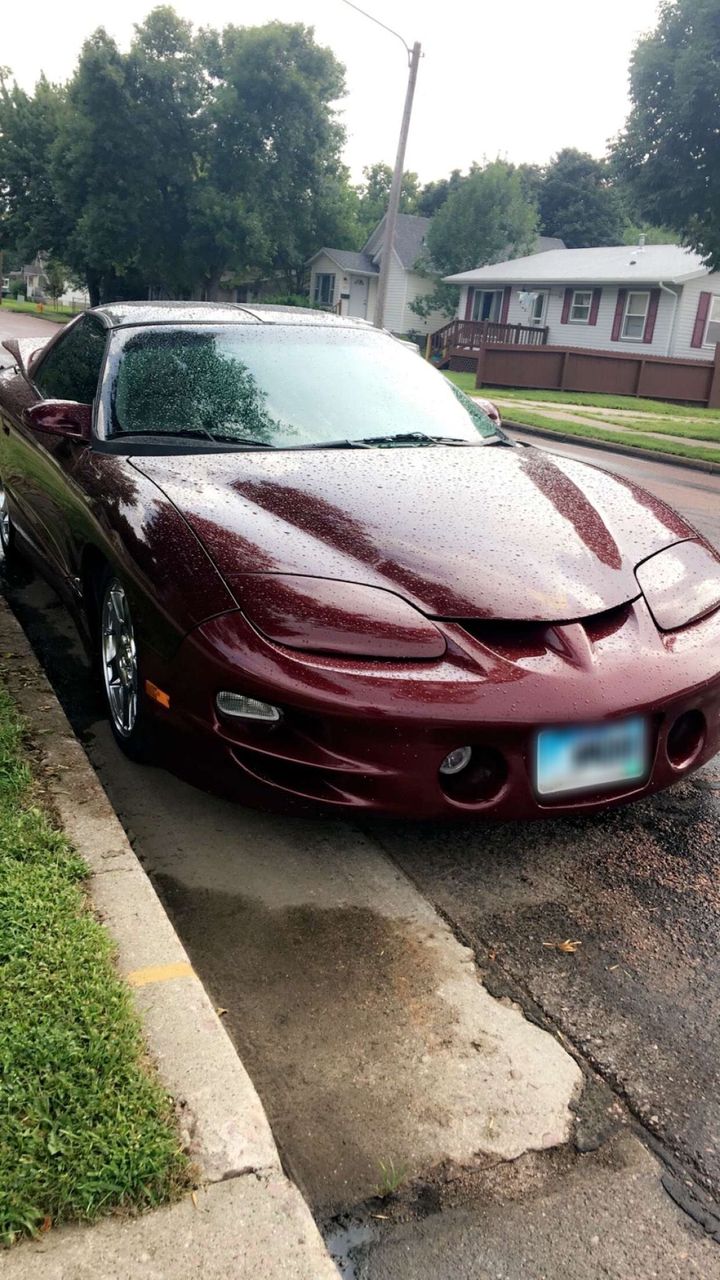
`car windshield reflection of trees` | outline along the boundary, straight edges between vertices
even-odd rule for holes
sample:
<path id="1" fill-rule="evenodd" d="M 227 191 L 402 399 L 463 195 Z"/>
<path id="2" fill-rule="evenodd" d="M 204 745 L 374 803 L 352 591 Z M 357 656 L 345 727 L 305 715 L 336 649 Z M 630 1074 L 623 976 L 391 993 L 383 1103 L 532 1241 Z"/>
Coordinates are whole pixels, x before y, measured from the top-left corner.
<path id="1" fill-rule="evenodd" d="M 482 440 L 505 441 L 479 406 L 426 364 L 383 335 L 342 330 L 331 334 L 302 330 L 291 334 L 260 326 L 251 334 L 236 332 L 229 325 L 224 332 L 200 332 L 196 329 L 146 330 L 132 334 L 124 345 L 112 392 L 113 436 L 144 436 L 193 440 L 205 438 L 222 446 L 278 448 L 409 447 L 432 444 L 477 444 Z"/>
<path id="2" fill-rule="evenodd" d="M 117 434 L 135 434 L 204 436 L 221 441 L 256 442 L 270 446 L 282 427 L 267 411 L 264 403 L 266 396 L 245 364 L 236 358 L 218 351 L 214 335 L 175 331 L 170 333 L 136 335 L 126 344 L 114 387 L 114 421 Z"/>

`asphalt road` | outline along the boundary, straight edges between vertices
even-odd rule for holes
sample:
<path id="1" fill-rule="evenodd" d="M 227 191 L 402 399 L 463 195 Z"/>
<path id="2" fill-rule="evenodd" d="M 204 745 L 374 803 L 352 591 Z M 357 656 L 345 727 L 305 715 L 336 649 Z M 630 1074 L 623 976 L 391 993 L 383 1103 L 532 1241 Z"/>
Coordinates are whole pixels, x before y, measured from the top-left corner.
<path id="1" fill-rule="evenodd" d="M 674 1167 L 680 1187 L 720 1200 L 720 758 L 670 793 L 600 817 L 499 827 L 371 823 L 360 829 L 334 821 L 293 821 L 252 813 L 204 795 L 160 769 L 132 766 L 118 753 L 100 717 L 100 701 L 70 621 L 51 591 L 26 568 L 5 575 L 4 591 L 24 626 L 204 981 L 218 1003 L 269 1112 L 286 1164 L 318 1208 L 350 1208 L 371 1191 L 371 1164 L 398 1151 L 414 1160 L 413 1134 L 443 1130 L 464 1092 L 458 1075 L 444 1094 L 417 1045 L 431 1044 L 430 1060 L 449 1048 L 459 1015 L 446 994 L 464 962 L 441 929 L 420 903 L 435 907 L 473 953 L 488 990 L 518 1003 L 569 1048 L 589 1075 L 577 1139 L 580 1149 L 599 1148 L 587 1165 L 541 1164 L 548 1200 L 543 1201 L 523 1161 L 533 1206 L 512 1210 L 525 1254 L 508 1262 L 513 1245 L 498 1228 L 495 1253 L 482 1253 L 494 1229 L 472 1205 L 454 1218 L 429 1212 L 441 1204 L 434 1171 L 421 1233 L 403 1225 L 383 1248 L 361 1246 L 357 1276 L 439 1280 L 560 1277 L 700 1276 L 720 1280 L 720 1253 L 706 1254 L 706 1238 L 688 1234 L 644 1155 L 617 1156 L 614 1146 L 618 1125 L 627 1139 L 633 1126 Z M 602 461 L 673 503 L 720 547 L 720 477 L 609 454 Z M 584 1233 L 578 1271 L 572 1249 L 578 1225 L 567 1226 L 563 1258 L 552 1268 L 553 1240 L 541 1239 L 546 1212 L 560 1215 L 568 1194 L 586 1226 L 596 1203 L 633 1204 L 624 1234 L 605 1247 L 606 1223 Z M 559 449 L 598 465 L 602 456 L 579 445 Z M 655 1261 L 632 1242 L 654 1235 Z M 537 1253 L 521 1234 L 527 1222 L 538 1235 Z M 579 945 L 566 954 L 548 945 L 567 939 Z M 403 885 L 409 878 L 420 891 L 415 906 Z M 452 1175 L 457 1198 L 465 1185 Z"/>
<path id="2" fill-rule="evenodd" d="M 12 337 L 23 338 L 43 338 L 48 339 L 56 333 L 58 328 L 57 324 L 30 313 L 11 312 L 4 304 L 0 309 L 0 367 L 6 366 L 11 363 L 11 356 L 2 348 L 2 344 L 6 338 Z"/>

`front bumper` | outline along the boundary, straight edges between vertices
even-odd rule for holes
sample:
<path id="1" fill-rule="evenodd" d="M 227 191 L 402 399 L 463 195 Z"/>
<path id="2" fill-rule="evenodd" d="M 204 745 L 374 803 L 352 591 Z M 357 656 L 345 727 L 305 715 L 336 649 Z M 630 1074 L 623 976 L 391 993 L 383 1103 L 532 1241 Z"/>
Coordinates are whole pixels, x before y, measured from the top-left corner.
<path id="1" fill-rule="evenodd" d="M 473 817 L 501 821 L 594 811 L 644 796 L 673 784 L 720 751 L 720 612 L 677 633 L 660 634 L 642 598 L 602 616 L 567 626 L 441 623 L 449 647 L 442 661 L 403 663 L 349 660 L 301 654 L 265 640 L 238 611 L 215 618 L 187 636 L 170 666 L 149 659 L 145 675 L 170 694 L 170 709 L 152 708 L 179 736 L 184 775 L 217 787 L 247 803 L 284 810 L 320 806 L 337 811 L 359 810 L 413 818 Z M 533 786 L 535 739 L 540 727 L 609 721 L 634 713 L 648 717 L 652 762 L 647 780 L 627 787 L 541 800 Z M 219 717 L 214 704 L 220 689 L 240 692 L 276 704 L 284 711 L 280 724 L 270 726 Z M 668 752 L 668 736 L 679 717 L 691 712 L 701 729 L 682 761 Z M 442 779 L 438 766 L 450 750 L 466 744 L 475 748 L 468 774 Z"/>

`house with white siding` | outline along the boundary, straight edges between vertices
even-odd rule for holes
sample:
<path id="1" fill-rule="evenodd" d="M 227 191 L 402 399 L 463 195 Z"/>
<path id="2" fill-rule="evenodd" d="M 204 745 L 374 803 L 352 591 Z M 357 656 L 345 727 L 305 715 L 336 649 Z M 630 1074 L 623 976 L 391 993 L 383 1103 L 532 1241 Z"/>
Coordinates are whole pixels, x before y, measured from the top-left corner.
<path id="1" fill-rule="evenodd" d="M 645 354 L 709 360 L 720 337 L 720 272 L 711 272 L 696 253 L 677 245 L 641 245 L 635 248 L 626 245 L 596 248 L 554 249 L 456 274 L 445 279 L 461 287 L 457 317 L 462 320 L 493 322 L 542 329 L 546 344 L 615 352 L 642 349 Z"/>
<path id="2" fill-rule="evenodd" d="M 314 305 L 336 310 L 338 314 L 354 316 L 369 320 L 373 320 L 382 253 L 385 222 L 383 217 L 359 252 L 323 247 L 309 260 L 310 278 L 310 299 Z M 423 252 L 430 219 L 418 215 L 398 214 L 385 303 L 385 327 L 399 336 L 411 332 L 426 334 L 435 331 L 447 317 L 441 312 L 436 312 L 424 319 L 410 309 L 410 303 L 419 297 L 433 293 L 437 280 L 417 272 L 416 266 Z"/>

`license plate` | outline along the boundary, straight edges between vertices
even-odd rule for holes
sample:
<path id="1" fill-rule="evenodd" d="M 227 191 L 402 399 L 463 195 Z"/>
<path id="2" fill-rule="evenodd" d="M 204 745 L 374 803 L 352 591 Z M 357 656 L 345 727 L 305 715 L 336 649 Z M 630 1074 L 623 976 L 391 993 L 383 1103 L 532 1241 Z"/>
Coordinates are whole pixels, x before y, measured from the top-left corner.
<path id="1" fill-rule="evenodd" d="M 541 729 L 537 736 L 536 767 L 536 789 L 540 797 L 580 791 L 586 791 L 646 779 L 649 767 L 647 722 L 639 716 L 622 721 L 590 726 Z"/>

